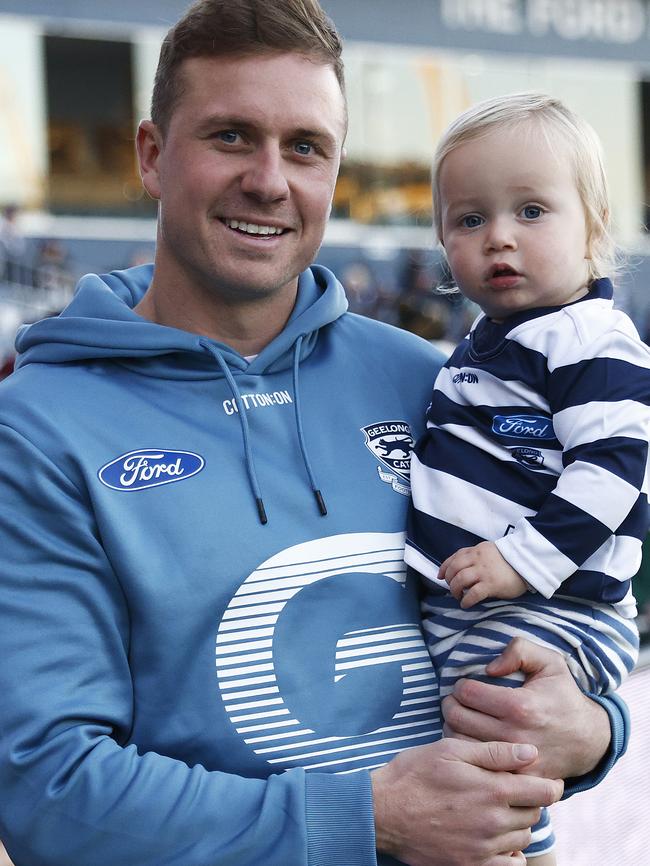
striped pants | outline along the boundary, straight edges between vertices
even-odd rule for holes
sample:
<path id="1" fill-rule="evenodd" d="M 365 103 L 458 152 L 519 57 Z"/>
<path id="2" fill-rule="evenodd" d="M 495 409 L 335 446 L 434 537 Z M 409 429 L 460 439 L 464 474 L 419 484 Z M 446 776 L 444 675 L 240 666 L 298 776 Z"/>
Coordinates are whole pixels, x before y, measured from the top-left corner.
<path id="1" fill-rule="evenodd" d="M 520 686 L 525 678 L 520 672 L 503 679 L 489 678 L 485 673 L 485 665 L 500 654 L 513 637 L 521 636 L 562 654 L 577 682 L 584 691 L 599 694 L 615 690 L 634 666 L 638 656 L 639 638 L 635 623 L 618 615 L 611 606 L 599 604 L 588 605 L 582 600 L 557 596 L 549 600 L 534 594 L 527 594 L 513 601 L 491 600 L 464 611 L 452 596 L 434 589 L 426 595 L 422 603 L 423 629 L 428 648 L 439 678 L 441 699 L 451 692 L 458 678 L 469 677 L 512 687 Z M 541 821 L 534 827 L 531 845 L 525 851 L 526 856 L 532 858 L 551 851 L 555 841 L 547 810 L 543 810 Z"/>

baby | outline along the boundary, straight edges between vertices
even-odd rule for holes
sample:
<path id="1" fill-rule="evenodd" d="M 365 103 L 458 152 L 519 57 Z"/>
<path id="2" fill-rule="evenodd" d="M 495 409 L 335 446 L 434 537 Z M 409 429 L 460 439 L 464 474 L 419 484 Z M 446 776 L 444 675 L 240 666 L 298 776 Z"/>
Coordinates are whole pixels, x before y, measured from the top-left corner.
<path id="1" fill-rule="evenodd" d="M 405 560 L 424 580 L 423 625 L 444 697 L 460 676 L 485 676 L 485 667 L 514 636 L 523 636 L 562 653 L 583 690 L 596 694 L 616 688 L 634 665 L 639 651 L 631 579 L 638 569 L 648 516 L 648 439 L 650 431 L 650 353 L 627 316 L 613 308 L 610 273 L 614 256 L 606 181 L 598 139 L 590 127 L 555 98 L 533 92 L 490 99 L 467 110 L 444 133 L 433 162 L 434 222 L 457 288 L 483 310 L 437 378 L 427 417 L 427 431 L 416 446 L 411 467 L 412 498 Z M 525 855 L 536 866 L 554 865 L 552 830 L 544 813 Z"/>

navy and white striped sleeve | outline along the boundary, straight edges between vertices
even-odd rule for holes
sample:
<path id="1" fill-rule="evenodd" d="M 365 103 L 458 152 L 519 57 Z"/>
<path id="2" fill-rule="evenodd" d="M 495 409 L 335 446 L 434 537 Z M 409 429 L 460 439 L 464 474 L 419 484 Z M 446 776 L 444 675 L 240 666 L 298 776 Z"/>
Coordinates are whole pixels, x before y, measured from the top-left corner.
<path id="1" fill-rule="evenodd" d="M 556 342 L 548 358 L 549 380 L 548 398 L 556 437 L 562 444 L 563 470 L 555 487 L 536 514 L 519 519 L 513 532 L 495 541 L 504 557 L 534 588 L 549 598 L 570 575 L 576 586 L 563 586 L 564 594 L 585 595 L 583 584 L 598 574 L 598 584 L 619 580 L 621 586 L 638 568 L 642 538 L 647 530 L 648 490 L 648 442 L 650 434 L 650 350 L 626 327 L 614 327 L 582 347 L 581 358 L 575 358 L 575 349 Z M 598 600 L 618 602 L 604 591 Z"/>

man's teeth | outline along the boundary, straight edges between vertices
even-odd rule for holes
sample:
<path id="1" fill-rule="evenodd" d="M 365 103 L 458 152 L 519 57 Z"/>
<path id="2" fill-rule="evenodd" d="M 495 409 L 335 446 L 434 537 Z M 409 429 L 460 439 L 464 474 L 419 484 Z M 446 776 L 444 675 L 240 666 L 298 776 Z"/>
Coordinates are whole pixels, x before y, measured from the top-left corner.
<path id="1" fill-rule="evenodd" d="M 237 229 L 244 232 L 251 234 L 272 235 L 281 234 L 284 229 L 278 227 L 255 224 L 231 219 L 225 219 L 224 221 L 227 226 L 233 229 Z"/>

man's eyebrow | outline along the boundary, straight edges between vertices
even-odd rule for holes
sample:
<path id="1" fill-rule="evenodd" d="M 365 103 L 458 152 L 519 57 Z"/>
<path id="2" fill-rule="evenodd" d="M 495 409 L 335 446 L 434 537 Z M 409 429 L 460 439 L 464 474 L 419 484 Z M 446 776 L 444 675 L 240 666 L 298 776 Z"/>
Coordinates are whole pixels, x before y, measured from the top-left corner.
<path id="1" fill-rule="evenodd" d="M 292 137 L 299 138 L 313 139 L 314 138 L 334 140 L 333 134 L 321 128 L 321 129 L 298 128 L 292 132 Z"/>
<path id="2" fill-rule="evenodd" d="M 213 114 L 205 117 L 198 122 L 196 128 L 199 133 L 210 131 L 216 127 L 230 127 L 243 128 L 247 129 L 256 125 L 248 119 L 232 115 Z"/>

